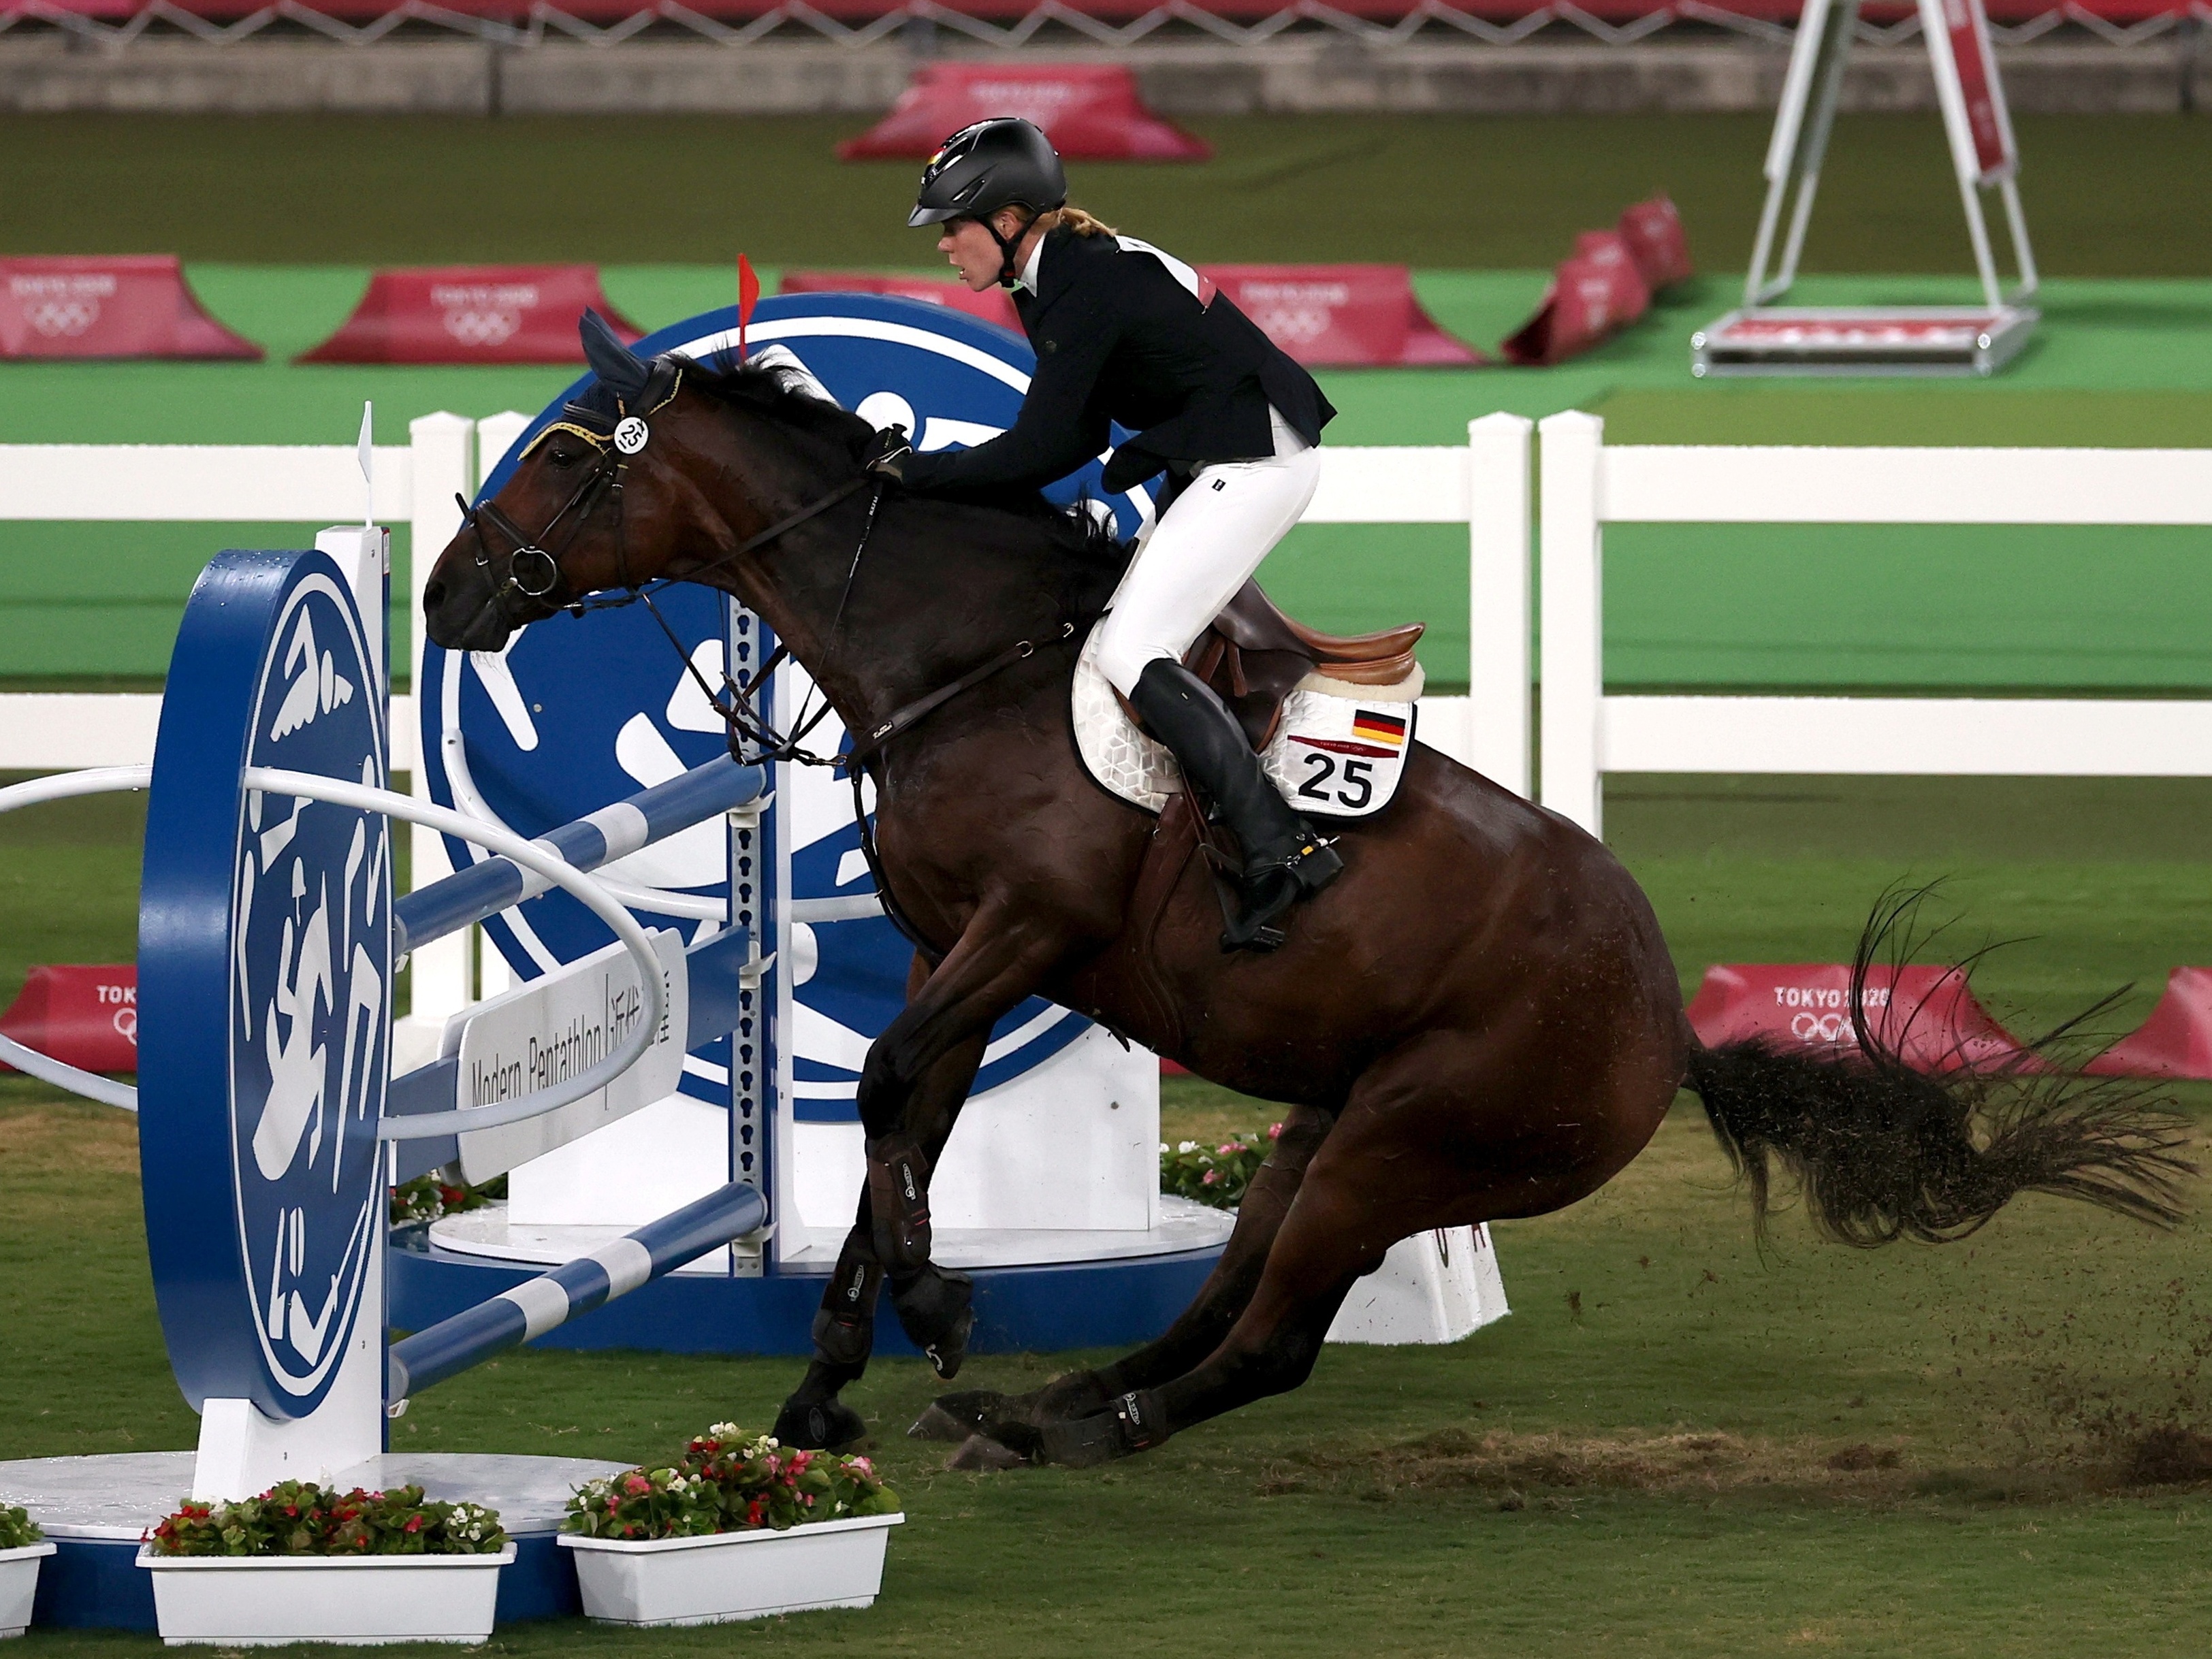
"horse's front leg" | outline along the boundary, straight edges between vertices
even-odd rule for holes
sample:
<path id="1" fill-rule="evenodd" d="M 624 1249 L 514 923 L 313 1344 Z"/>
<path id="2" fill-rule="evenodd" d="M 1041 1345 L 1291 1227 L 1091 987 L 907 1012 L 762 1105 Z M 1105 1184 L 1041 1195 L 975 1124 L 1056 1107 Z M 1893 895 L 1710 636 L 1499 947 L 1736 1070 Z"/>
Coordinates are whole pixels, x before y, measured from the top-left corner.
<path id="1" fill-rule="evenodd" d="M 858 1439 L 867 1431 L 864 1419 L 838 1398 L 843 1388 L 861 1378 L 872 1350 L 876 1308 L 886 1275 L 875 1251 L 872 1201 L 864 1181 L 854 1223 L 824 1291 L 811 1333 L 815 1353 L 802 1382 L 782 1407 L 774 1434 L 787 1445 L 838 1448 Z M 894 1306 L 907 1334 L 929 1358 L 939 1376 L 949 1379 L 959 1370 L 971 1322 L 972 1285 L 966 1275 L 927 1266 L 891 1278 Z M 922 1127 L 923 1149 L 933 1165 L 940 1156 L 981 1061 L 988 1030 L 956 1047 L 928 1070 L 915 1090 L 910 1112 Z M 908 987 L 909 998 L 917 993 L 927 974 L 918 957 Z"/>
<path id="2" fill-rule="evenodd" d="M 929 1266 L 931 1235 L 927 1188 L 934 1157 L 927 1142 L 928 1113 L 916 1086 L 946 1055 L 962 1045 L 987 1037 L 995 1022 L 1036 989 L 1068 946 L 1064 936 L 1031 915 L 1017 917 L 1009 907 L 988 903 L 977 911 L 951 951 L 909 996 L 908 1006 L 870 1048 L 857 1091 L 857 1103 L 866 1137 L 868 1202 L 875 1258 L 896 1283 Z"/>

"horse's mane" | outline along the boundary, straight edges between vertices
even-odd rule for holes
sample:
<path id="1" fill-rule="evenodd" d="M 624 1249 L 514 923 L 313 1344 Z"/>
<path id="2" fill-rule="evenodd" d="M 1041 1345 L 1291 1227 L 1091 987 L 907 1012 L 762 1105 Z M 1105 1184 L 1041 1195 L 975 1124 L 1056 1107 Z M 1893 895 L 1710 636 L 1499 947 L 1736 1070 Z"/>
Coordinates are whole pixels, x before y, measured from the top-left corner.
<path id="1" fill-rule="evenodd" d="M 798 377 L 769 365 L 740 362 L 725 350 L 686 369 L 686 383 L 727 406 L 752 411 L 841 452 L 856 465 L 875 435 L 875 429 L 863 418 L 805 390 Z M 1035 526 L 1050 548 L 1079 568 L 1067 574 L 1094 580 L 1105 573 L 1118 576 L 1131 551 L 1115 532 L 1110 515 L 1094 514 L 1084 501 L 1064 509 L 1031 489 L 1006 489 L 961 495 L 961 501 L 981 510 L 1009 514 Z M 605 390 L 595 385 L 587 398 Z"/>

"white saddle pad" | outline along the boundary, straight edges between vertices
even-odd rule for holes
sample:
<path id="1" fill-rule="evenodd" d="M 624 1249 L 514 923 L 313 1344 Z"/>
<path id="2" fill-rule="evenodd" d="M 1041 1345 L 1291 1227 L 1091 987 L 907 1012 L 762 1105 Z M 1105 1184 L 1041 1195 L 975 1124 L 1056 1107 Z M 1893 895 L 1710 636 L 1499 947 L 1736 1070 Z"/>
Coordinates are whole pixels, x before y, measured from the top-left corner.
<path id="1" fill-rule="evenodd" d="M 1395 685 L 1370 689 L 1310 673 L 1288 696 L 1277 733 L 1261 758 L 1267 772 L 1283 796 L 1303 813 L 1316 818 L 1350 819 L 1373 815 L 1395 797 L 1413 741 L 1423 673 L 1417 665 L 1407 679 Z M 1109 793 L 1156 814 L 1183 785 L 1171 751 L 1137 730 L 1097 662 L 1098 632 L 1095 625 L 1079 660 L 1072 691 L 1072 713 L 1079 751 L 1093 779 Z"/>

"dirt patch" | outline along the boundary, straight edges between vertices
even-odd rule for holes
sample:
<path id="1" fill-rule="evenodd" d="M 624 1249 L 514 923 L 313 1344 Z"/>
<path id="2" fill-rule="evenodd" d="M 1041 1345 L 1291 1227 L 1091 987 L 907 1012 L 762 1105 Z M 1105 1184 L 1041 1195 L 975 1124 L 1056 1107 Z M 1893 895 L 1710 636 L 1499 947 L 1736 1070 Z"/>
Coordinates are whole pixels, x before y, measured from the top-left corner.
<path id="1" fill-rule="evenodd" d="M 1528 1493 L 1610 1491 L 1712 1492 L 1763 1486 L 1811 1486 L 1872 1492 L 1895 1486 L 1905 1459 L 1902 1447 L 1859 1443 L 1839 1449 L 1811 1441 L 1783 1441 L 1717 1432 L 1593 1435 L 1452 1431 L 1371 1450 L 1313 1452 L 1266 1468 L 1256 1489 L 1266 1497 L 1318 1489 L 1355 1489 L 1361 1497 L 1387 1498 L 1395 1492 L 1474 1488 L 1496 1491 L 1509 1508 L 1522 1507 Z"/>
<path id="2" fill-rule="evenodd" d="M 2122 1473 L 2128 1484 L 2137 1486 L 2194 1485 L 2212 1480 L 2212 1437 L 2175 1425 L 2156 1428 L 2136 1437 L 2126 1448 Z"/>

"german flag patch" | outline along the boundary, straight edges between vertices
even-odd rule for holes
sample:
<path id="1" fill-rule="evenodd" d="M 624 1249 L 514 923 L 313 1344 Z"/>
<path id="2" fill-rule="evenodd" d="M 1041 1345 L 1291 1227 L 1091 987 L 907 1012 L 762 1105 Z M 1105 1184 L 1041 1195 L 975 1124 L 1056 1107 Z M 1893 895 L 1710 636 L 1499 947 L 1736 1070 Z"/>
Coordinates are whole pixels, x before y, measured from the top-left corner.
<path id="1" fill-rule="evenodd" d="M 1402 749 L 1407 737 L 1407 722 L 1404 718 L 1363 708 L 1354 714 L 1350 734 L 1356 739 L 1376 744 L 1392 749 Z"/>

